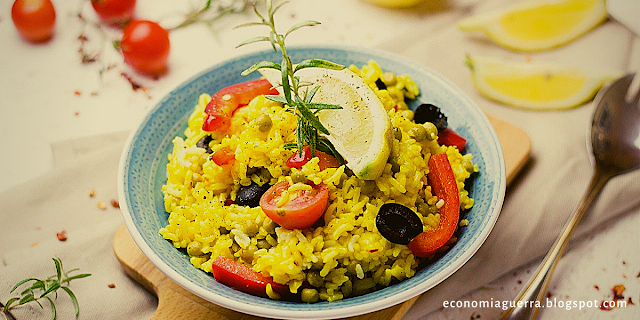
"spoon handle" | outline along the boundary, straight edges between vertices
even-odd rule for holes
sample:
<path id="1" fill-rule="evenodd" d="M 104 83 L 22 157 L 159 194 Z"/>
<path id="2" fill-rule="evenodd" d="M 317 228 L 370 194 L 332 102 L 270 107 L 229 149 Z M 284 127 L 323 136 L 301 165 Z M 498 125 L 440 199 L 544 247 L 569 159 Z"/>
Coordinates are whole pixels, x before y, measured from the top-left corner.
<path id="1" fill-rule="evenodd" d="M 563 252 L 574 229 L 585 213 L 591 206 L 613 174 L 596 166 L 596 169 L 586 192 L 578 206 L 565 224 L 561 232 L 533 276 L 527 283 L 515 299 L 510 308 L 501 315 L 500 320 L 516 320 L 535 319 L 539 310 L 537 306 L 541 305 L 552 274 Z"/>

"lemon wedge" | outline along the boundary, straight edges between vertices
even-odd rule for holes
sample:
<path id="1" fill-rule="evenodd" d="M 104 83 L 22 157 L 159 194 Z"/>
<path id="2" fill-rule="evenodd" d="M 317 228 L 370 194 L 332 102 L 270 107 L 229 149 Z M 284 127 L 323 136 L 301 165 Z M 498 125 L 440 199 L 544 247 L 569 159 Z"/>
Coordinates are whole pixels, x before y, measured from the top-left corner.
<path id="1" fill-rule="evenodd" d="M 392 127 L 390 119 L 382 103 L 370 87 L 365 83 L 363 79 L 349 69 L 335 70 L 320 68 L 306 68 L 295 72 L 301 83 L 312 83 L 305 88 L 319 87 L 311 102 L 340 105 L 343 109 L 327 110 L 321 110 L 317 115 L 322 124 L 326 127 L 330 134 L 325 136 L 334 146 L 347 162 L 347 166 L 361 179 L 372 180 L 377 178 L 381 175 L 390 154 L 392 137 Z M 266 79 L 280 90 L 281 75 L 279 70 L 272 69 L 261 69 L 259 70 Z"/>
<path id="2" fill-rule="evenodd" d="M 498 102 L 520 108 L 539 110 L 551 110 L 566 109 L 578 106 L 592 99 L 599 89 L 607 82 L 620 76 L 620 73 L 596 70 L 584 70 L 580 68 L 555 64 L 506 62 L 501 60 L 485 57 L 475 57 L 467 56 L 466 64 L 471 68 L 473 82 L 476 88 L 482 95 Z"/>
<path id="3" fill-rule="evenodd" d="M 461 30 L 470 32 L 475 31 L 483 32 L 496 43 L 507 48 L 523 51 L 539 51 L 559 46 L 577 38 L 602 22 L 607 18 L 605 0 L 547 0 L 545 1 L 529 1 L 520 3 L 501 11 L 464 19 L 457 25 Z"/>

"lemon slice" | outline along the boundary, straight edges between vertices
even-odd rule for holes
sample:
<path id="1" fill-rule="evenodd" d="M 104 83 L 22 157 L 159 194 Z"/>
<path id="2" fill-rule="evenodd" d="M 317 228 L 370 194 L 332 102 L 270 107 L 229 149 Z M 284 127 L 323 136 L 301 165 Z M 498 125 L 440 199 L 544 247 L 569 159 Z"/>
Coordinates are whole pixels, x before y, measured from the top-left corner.
<path id="1" fill-rule="evenodd" d="M 596 70 L 584 70 L 579 68 L 552 64 L 532 63 L 520 63 L 508 62 L 486 57 L 473 57 L 467 56 L 466 64 L 471 68 L 473 82 L 477 90 L 483 95 L 493 100 L 509 105 L 525 109 L 546 110 L 566 109 L 578 106 L 591 99 L 606 82 L 619 77 L 620 73 Z"/>
<path id="2" fill-rule="evenodd" d="M 458 26 L 462 31 L 479 31 L 483 32 L 496 43 L 507 48 L 524 51 L 539 51 L 562 45 L 577 38 L 602 22 L 607 18 L 605 0 L 547 0 L 545 1 L 529 1 L 517 4 L 502 11 L 469 18 L 461 21 Z"/>
<path id="3" fill-rule="evenodd" d="M 318 118 L 330 133 L 326 137 L 347 162 L 347 166 L 361 179 L 373 180 L 381 175 L 389 156 L 391 148 L 392 132 L 390 119 L 382 103 L 370 87 L 365 83 L 363 79 L 349 69 L 335 70 L 320 68 L 304 68 L 295 73 L 300 79 L 300 83 L 311 83 L 310 88 L 317 85 L 319 89 L 314 96 L 312 102 L 340 105 L 343 109 L 329 110 L 321 110 L 318 114 Z M 280 71 L 273 69 L 259 69 L 263 76 L 276 87 L 280 85 L 281 80 Z"/>

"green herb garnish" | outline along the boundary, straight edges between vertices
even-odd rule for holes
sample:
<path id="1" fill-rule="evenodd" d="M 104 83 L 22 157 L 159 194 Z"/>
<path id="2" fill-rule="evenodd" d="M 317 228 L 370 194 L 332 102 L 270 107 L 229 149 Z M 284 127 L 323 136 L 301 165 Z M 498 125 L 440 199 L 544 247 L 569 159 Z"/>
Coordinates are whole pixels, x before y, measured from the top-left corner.
<path id="1" fill-rule="evenodd" d="M 263 16 L 254 5 L 254 11 L 261 21 L 245 23 L 236 27 L 259 26 L 267 26 L 270 30 L 269 35 L 256 37 L 244 41 L 237 46 L 238 47 L 257 42 L 269 42 L 275 52 L 280 49 L 283 58 L 280 64 L 269 61 L 261 61 L 244 70 L 241 75 L 247 75 L 259 69 L 268 68 L 280 70 L 282 75 L 281 85 L 283 96 L 267 95 L 266 98 L 286 105 L 297 117 L 296 135 L 298 140 L 295 146 L 300 152 L 305 145 L 310 145 L 311 154 L 315 154 L 315 150 L 327 151 L 335 156 L 343 164 L 344 160 L 329 141 L 318 137 L 318 133 L 329 134 L 329 132 L 320 121 L 317 115 L 319 111 L 329 109 L 343 109 L 339 105 L 316 103 L 311 102 L 318 89 L 318 85 L 305 91 L 303 95 L 300 89 L 311 85 L 307 83 L 301 83 L 299 77 L 295 76 L 296 72 L 305 68 L 316 67 L 337 70 L 345 69 L 343 65 L 320 59 L 310 59 L 302 61 L 294 66 L 288 54 L 285 44 L 286 37 L 293 32 L 303 27 L 319 25 L 318 21 L 306 21 L 293 25 L 283 34 L 278 33 L 275 26 L 274 15 L 287 1 L 281 3 L 274 7 L 271 0 L 266 0 L 267 14 Z M 291 148 L 291 144 L 286 147 Z"/>
<path id="2" fill-rule="evenodd" d="M 19 306 L 33 301 L 37 303 L 42 309 L 43 307 L 39 300 L 46 299 L 50 304 L 52 311 L 52 320 L 56 320 L 56 309 L 54 301 L 51 297 L 51 294 L 55 294 L 55 299 L 57 299 L 57 290 L 61 289 L 67 293 L 71 299 L 74 306 L 76 318 L 79 314 L 79 306 L 76 296 L 68 286 L 72 280 L 84 278 L 92 275 L 87 273 L 71 275 L 71 273 L 80 270 L 76 268 L 65 272 L 63 268 L 60 258 L 53 258 L 56 270 L 56 274 L 45 279 L 29 278 L 23 280 L 17 283 L 10 291 L 12 293 L 21 286 L 33 281 L 31 286 L 20 292 L 20 296 L 9 299 L 5 304 L 3 311 L 6 312 L 12 307 Z"/>

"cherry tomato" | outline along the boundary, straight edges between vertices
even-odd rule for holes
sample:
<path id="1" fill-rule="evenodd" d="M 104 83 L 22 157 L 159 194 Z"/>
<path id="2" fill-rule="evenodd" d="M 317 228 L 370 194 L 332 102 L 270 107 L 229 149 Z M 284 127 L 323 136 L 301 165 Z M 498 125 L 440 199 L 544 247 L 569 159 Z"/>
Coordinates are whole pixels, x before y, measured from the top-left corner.
<path id="1" fill-rule="evenodd" d="M 323 215 L 328 203 L 329 196 L 327 187 L 323 184 L 312 186 L 312 190 L 304 191 L 299 191 L 294 195 L 290 195 L 290 201 L 281 207 L 277 206 L 278 201 L 282 198 L 283 192 L 289 188 L 289 184 L 286 180 L 274 185 L 261 197 L 260 206 L 267 216 L 272 220 L 281 226 L 287 229 L 305 229 L 310 227 Z"/>
<path id="2" fill-rule="evenodd" d="M 440 209 L 440 221 L 436 228 L 422 232 L 410 241 L 408 247 L 416 257 L 426 257 L 434 253 L 448 242 L 455 230 L 458 223 L 460 210 L 459 191 L 455 177 L 446 153 L 430 156 L 428 164 L 429 169 L 428 178 L 435 195 L 440 199 L 444 200 L 444 204 Z"/>
<path id="3" fill-rule="evenodd" d="M 225 131 L 229 128 L 233 112 L 238 108 L 249 103 L 254 98 L 260 95 L 269 95 L 267 94 L 277 95 L 278 91 L 272 88 L 272 85 L 265 79 L 258 79 L 237 84 L 224 88 L 214 94 L 211 100 L 206 107 L 204 112 L 207 116 L 203 124 L 203 130 L 211 132 L 214 131 Z"/>
<path id="4" fill-rule="evenodd" d="M 438 141 L 441 145 L 452 146 L 456 146 L 459 151 L 464 151 L 466 144 L 466 139 L 465 139 L 454 131 L 449 128 L 446 128 L 438 133 Z"/>
<path id="5" fill-rule="evenodd" d="M 13 22 L 21 36 L 28 41 L 37 42 L 41 42 L 50 39 L 53 34 L 56 16 L 55 10 L 50 0 L 16 0 L 12 7 L 11 13 Z"/>
<path id="6" fill-rule="evenodd" d="M 170 47 L 168 31 L 163 28 L 155 22 L 143 20 L 136 20 L 129 23 L 124 30 L 119 46 L 124 57 L 125 62 L 138 71 L 150 75 L 156 75 L 161 73 L 166 70 Z"/>
<path id="7" fill-rule="evenodd" d="M 136 0 L 91 0 L 91 3 L 96 13 L 101 20 L 107 23 L 113 24 L 120 23 L 124 22 L 128 20 L 132 17 L 135 8 Z"/>
<path id="8" fill-rule="evenodd" d="M 271 284 L 273 291 L 281 295 L 289 295 L 289 287 L 281 284 L 275 283 L 271 277 L 266 277 L 247 266 L 239 262 L 234 261 L 224 256 L 219 256 L 212 262 L 212 272 L 216 281 L 241 291 L 255 295 L 264 297 L 268 297 L 266 292 L 267 284 Z"/>
<path id="9" fill-rule="evenodd" d="M 233 149 L 232 151 L 230 147 L 224 147 L 212 153 L 211 159 L 218 165 L 221 166 L 228 164 L 231 164 L 235 159 L 235 155 Z"/>
<path id="10" fill-rule="evenodd" d="M 310 146 L 303 146 L 302 154 L 298 151 L 291 156 L 288 160 L 286 164 L 289 168 L 297 168 L 299 169 L 311 159 L 311 153 Z M 319 158 L 318 164 L 321 171 L 327 168 L 336 168 L 340 166 L 339 161 L 333 156 L 328 154 L 321 151 L 316 151 L 315 156 Z"/>

